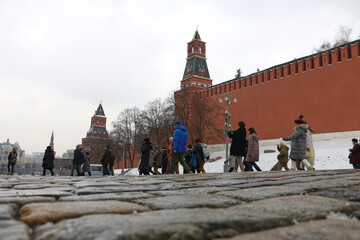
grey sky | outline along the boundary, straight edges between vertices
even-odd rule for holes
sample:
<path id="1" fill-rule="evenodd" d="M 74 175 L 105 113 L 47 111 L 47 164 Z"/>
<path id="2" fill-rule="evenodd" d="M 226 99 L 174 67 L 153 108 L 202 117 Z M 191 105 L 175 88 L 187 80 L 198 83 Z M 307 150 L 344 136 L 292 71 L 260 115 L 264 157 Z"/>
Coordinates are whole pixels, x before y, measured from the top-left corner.
<path id="1" fill-rule="evenodd" d="M 142 108 L 146 103 L 160 97 L 165 97 L 173 90 L 178 88 L 182 77 L 186 61 L 186 45 L 191 39 L 198 24 L 201 39 L 207 43 L 207 61 L 211 77 L 214 84 L 234 78 L 236 68 L 241 67 L 244 75 L 282 63 L 308 54 L 325 39 L 332 41 L 340 24 L 353 28 L 353 39 L 360 38 L 360 1 L 232 1 L 228 0 L 168 1 L 95 1 L 73 0 L 52 1 L 0 0 L 0 97 L 2 109 L 0 120 L 0 143 L 9 138 L 13 142 L 18 141 L 27 152 L 43 151 L 49 143 L 51 131 L 55 130 L 55 149 L 59 155 L 81 142 L 90 126 L 90 120 L 101 99 L 108 119 L 107 129 L 110 130 L 111 123 L 124 108 L 135 106 Z"/>

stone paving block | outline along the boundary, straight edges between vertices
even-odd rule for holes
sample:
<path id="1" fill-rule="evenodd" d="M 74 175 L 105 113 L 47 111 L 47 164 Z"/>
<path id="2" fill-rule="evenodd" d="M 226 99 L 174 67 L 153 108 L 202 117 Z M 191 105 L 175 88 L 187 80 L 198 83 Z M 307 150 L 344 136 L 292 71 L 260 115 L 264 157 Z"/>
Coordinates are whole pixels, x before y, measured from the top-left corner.
<path id="1" fill-rule="evenodd" d="M 112 193 L 98 194 L 82 195 L 70 196 L 62 197 L 58 200 L 61 201 L 88 201 L 107 200 L 112 200 L 129 201 L 134 199 L 145 198 L 153 197 L 153 195 L 148 193 L 140 192 L 125 192 L 123 193 Z"/>
<path id="2" fill-rule="evenodd" d="M 298 221 L 307 221 L 313 219 L 317 219 L 324 218 L 331 212 L 340 212 L 350 214 L 357 210 L 360 210 L 360 203 L 351 202 L 318 196 L 302 195 L 296 196 L 289 196 L 265 199 L 245 204 L 235 206 L 228 208 L 240 212 L 249 210 L 260 213 L 271 213 L 277 216 L 285 216 L 290 219 L 294 219 Z"/>
<path id="3" fill-rule="evenodd" d="M 1 191 L 0 193 L 0 197 L 13 197 L 24 196 L 22 197 L 31 196 L 41 196 L 56 197 L 67 196 L 74 195 L 68 191 L 73 189 L 71 188 L 67 188 L 63 190 L 63 188 L 43 188 L 45 189 L 27 190 L 11 190 Z"/>
<path id="4" fill-rule="evenodd" d="M 113 240 L 117 239 L 128 240 L 148 240 L 169 239 L 173 240 L 180 239 L 208 239 L 206 235 L 217 230 L 218 232 L 223 231 L 239 233 L 288 225 L 292 224 L 292 220 L 282 217 L 267 213 L 262 214 L 249 212 L 243 213 L 225 209 L 215 209 L 200 208 L 196 209 L 183 209 L 152 211 L 143 213 L 126 215 L 90 215 L 75 219 L 65 220 L 53 225 L 46 225 L 36 228 L 35 240 L 42 240 L 48 239 L 59 240 L 64 236 L 68 239 L 102 239 Z"/>
<path id="5" fill-rule="evenodd" d="M 319 191 L 334 188 L 352 187 L 353 186 L 360 185 L 360 182 L 355 181 L 351 181 L 346 178 L 340 178 L 330 179 L 326 179 L 315 181 L 299 183 L 291 183 L 291 186 L 296 187 L 301 187 L 306 186 L 307 191 Z"/>
<path id="6" fill-rule="evenodd" d="M 14 218 L 15 215 L 18 208 L 16 205 L 17 204 L 0 204 L 0 220 L 8 220 Z"/>
<path id="7" fill-rule="evenodd" d="M 219 195 L 230 197 L 245 201 L 253 201 L 262 199 L 271 198 L 290 195 L 296 195 L 305 194 L 306 192 L 305 187 L 291 187 L 290 185 L 287 185 L 283 186 L 278 186 L 274 187 L 270 186 L 266 187 L 261 187 L 245 189 L 238 190 L 226 191 L 217 192 L 216 194 Z"/>
<path id="8" fill-rule="evenodd" d="M 353 220 L 320 220 L 318 221 L 312 221 L 295 225 L 294 226 L 284 227 L 274 229 L 255 233 L 242 234 L 238 236 L 230 239 L 233 240 L 299 240 L 317 240 L 321 239 L 332 240 L 360 240 L 360 225 L 359 221 Z"/>
<path id="9" fill-rule="evenodd" d="M 232 206 L 241 203 L 241 202 L 232 198 L 227 197 L 219 195 L 203 194 L 197 194 L 196 193 L 192 194 L 174 195 L 159 197 L 155 197 L 144 199 L 137 199 L 133 201 L 147 206 L 153 209 L 167 209 L 188 208 L 224 208 Z"/>
<path id="10" fill-rule="evenodd" d="M 340 199 L 360 202 L 360 187 L 351 187 L 349 188 L 338 188 L 330 189 L 322 191 L 310 193 L 312 195 L 324 196 L 325 197 Z"/>
<path id="11" fill-rule="evenodd" d="M 49 184 L 35 183 L 37 184 L 31 183 L 33 184 L 18 184 L 12 187 L 14 188 L 11 189 L 16 190 L 14 189 L 25 190 L 37 189 L 50 188 L 62 188 L 65 186 L 58 184 Z"/>
<path id="12" fill-rule="evenodd" d="M 46 197 L 36 196 L 34 197 L 0 197 L 0 204 L 9 203 L 14 203 L 19 205 L 23 205 L 28 203 L 39 202 L 53 202 L 55 201 L 55 197 Z"/>
<path id="13" fill-rule="evenodd" d="M 30 226 L 41 224 L 48 222 L 57 222 L 64 219 L 80 217 L 81 216 L 91 214 L 111 213 L 122 214 L 127 214 L 135 212 L 133 211 L 140 212 L 147 211 L 150 209 L 147 207 L 132 203 L 116 201 L 79 201 L 77 202 L 65 202 L 43 203 L 35 203 L 24 205 L 19 211 L 21 221 L 25 222 Z"/>
<path id="14" fill-rule="evenodd" d="M 224 191 L 228 191 L 237 190 L 236 188 L 226 187 L 198 187 L 194 188 L 191 188 L 178 190 L 160 191 L 156 191 L 148 192 L 151 194 L 157 196 L 165 196 L 176 195 L 193 194 L 197 194 L 202 193 L 207 194 L 211 194 Z"/>
<path id="15" fill-rule="evenodd" d="M 121 186 L 125 186 L 128 185 L 123 183 L 112 181 L 80 181 L 72 185 L 76 188 L 93 187 L 108 187 Z"/>
<path id="16" fill-rule="evenodd" d="M 160 191 L 159 187 L 153 186 L 155 185 L 151 185 L 143 186 L 139 185 L 137 186 L 123 186 L 103 187 L 86 187 L 74 190 L 74 193 L 80 195 L 98 194 L 103 193 L 113 193 L 132 192 L 138 192 L 142 191 L 146 192 L 149 191 Z"/>
<path id="17" fill-rule="evenodd" d="M 31 239 L 29 235 L 30 229 L 23 223 L 19 221 L 11 220 L 0 220 L 0 239 L 3 240 L 29 240 Z"/>

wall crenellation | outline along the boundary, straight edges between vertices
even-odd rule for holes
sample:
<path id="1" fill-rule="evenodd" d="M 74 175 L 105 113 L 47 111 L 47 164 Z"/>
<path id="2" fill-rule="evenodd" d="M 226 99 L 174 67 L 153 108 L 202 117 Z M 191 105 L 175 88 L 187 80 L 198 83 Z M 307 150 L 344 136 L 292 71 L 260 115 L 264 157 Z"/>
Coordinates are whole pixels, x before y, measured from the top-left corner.
<path id="1" fill-rule="evenodd" d="M 244 77 L 234 79 L 206 88 L 201 91 L 201 95 L 205 97 L 210 97 L 229 92 L 257 86 L 284 78 L 294 76 L 298 74 L 304 74 L 328 66 L 339 63 L 344 63 L 353 60 L 356 55 L 356 58 L 360 58 L 360 39 L 354 41 L 338 47 L 318 53 L 303 57 L 299 59 L 295 59 L 289 62 L 277 65 L 269 68 L 265 70 L 256 72 Z"/>

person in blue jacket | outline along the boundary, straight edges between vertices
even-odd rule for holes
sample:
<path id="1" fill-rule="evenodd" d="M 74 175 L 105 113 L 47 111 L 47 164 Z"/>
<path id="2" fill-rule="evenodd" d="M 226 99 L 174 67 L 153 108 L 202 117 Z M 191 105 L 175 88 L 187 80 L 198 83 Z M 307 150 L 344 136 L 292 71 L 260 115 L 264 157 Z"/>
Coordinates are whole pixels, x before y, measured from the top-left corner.
<path id="1" fill-rule="evenodd" d="M 174 174 L 176 164 L 178 159 L 185 171 L 185 173 L 190 173 L 191 171 L 189 167 L 185 161 L 184 155 L 186 151 L 186 146 L 188 134 L 185 127 L 183 126 L 179 120 L 176 120 L 174 124 L 176 127 L 173 137 L 173 142 L 171 150 L 170 165 L 170 174 Z"/>

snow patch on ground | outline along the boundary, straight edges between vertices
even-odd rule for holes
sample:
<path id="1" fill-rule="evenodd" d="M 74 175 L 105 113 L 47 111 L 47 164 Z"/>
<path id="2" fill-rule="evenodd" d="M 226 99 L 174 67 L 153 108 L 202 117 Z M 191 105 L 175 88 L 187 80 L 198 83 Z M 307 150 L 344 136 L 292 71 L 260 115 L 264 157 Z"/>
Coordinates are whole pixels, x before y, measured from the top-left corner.
<path id="1" fill-rule="evenodd" d="M 349 153 L 349 149 L 353 147 L 352 145 L 351 138 L 341 138 L 339 139 L 334 139 L 319 141 L 314 141 L 315 157 L 315 169 L 318 170 L 345 169 L 352 169 L 352 165 L 350 165 L 348 157 Z M 258 163 L 259 167 L 264 171 L 269 171 L 277 162 L 277 156 L 278 152 L 276 146 L 277 145 L 270 145 L 266 146 L 260 146 L 260 159 Z M 225 149 L 224 151 L 212 152 L 211 154 L 211 158 L 221 157 L 221 159 L 214 162 L 207 162 L 204 167 L 206 172 L 211 173 L 219 173 L 223 172 L 223 168 L 225 157 Z M 125 174 L 128 175 L 138 175 L 137 167 Z M 264 153 L 264 150 L 276 150 L 272 153 Z M 114 170 L 117 174 L 121 174 L 121 169 Z M 180 173 L 184 172 L 180 164 L 179 169 Z M 288 163 L 288 167 L 292 166 L 290 160 Z"/>

